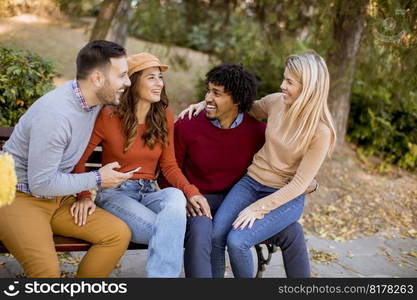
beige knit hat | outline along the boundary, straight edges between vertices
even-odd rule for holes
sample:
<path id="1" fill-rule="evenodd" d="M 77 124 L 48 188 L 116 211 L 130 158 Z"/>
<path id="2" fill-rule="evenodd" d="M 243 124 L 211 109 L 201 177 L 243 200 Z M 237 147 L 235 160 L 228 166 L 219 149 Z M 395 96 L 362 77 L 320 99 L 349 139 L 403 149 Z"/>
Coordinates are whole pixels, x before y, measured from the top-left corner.
<path id="1" fill-rule="evenodd" d="M 159 67 L 162 72 L 166 71 L 168 69 L 168 65 L 161 64 L 160 60 L 155 56 L 151 54 L 144 52 L 140 53 L 129 56 L 127 60 L 128 62 L 128 76 L 130 77 L 133 73 L 152 67 Z"/>

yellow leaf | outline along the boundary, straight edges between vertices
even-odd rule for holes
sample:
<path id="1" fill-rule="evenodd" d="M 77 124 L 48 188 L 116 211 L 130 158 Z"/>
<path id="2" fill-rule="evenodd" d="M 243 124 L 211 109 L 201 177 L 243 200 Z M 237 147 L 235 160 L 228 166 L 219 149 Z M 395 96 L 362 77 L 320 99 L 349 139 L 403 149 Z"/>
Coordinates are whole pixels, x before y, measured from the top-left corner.
<path id="1" fill-rule="evenodd" d="M 16 105 L 19 106 L 24 106 L 25 104 L 25 102 L 21 100 L 16 100 Z"/>
<path id="2" fill-rule="evenodd" d="M 0 207 L 7 204 L 11 204 L 15 197 L 15 189 L 17 182 L 14 165 L 14 161 L 12 155 L 8 154 L 9 153 L 0 154 Z"/>

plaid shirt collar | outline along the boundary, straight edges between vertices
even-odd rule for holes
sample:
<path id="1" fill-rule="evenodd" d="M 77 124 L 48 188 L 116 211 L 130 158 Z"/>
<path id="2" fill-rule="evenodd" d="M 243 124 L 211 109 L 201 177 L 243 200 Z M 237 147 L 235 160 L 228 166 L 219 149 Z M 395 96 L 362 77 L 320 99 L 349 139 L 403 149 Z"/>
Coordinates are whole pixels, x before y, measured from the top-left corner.
<path id="1" fill-rule="evenodd" d="M 88 112 L 91 112 L 94 108 L 94 106 L 89 107 L 87 103 L 86 103 L 85 99 L 82 94 L 76 79 L 75 78 L 72 82 L 72 87 L 79 101 L 81 108 Z"/>

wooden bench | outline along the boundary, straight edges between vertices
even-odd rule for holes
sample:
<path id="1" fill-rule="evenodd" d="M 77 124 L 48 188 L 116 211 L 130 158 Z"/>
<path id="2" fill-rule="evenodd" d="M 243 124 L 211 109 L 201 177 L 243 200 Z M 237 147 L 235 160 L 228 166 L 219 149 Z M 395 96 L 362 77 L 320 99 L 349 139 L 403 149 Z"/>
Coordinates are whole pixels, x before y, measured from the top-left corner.
<path id="1" fill-rule="evenodd" d="M 57 252 L 76 251 L 86 251 L 90 248 L 91 244 L 85 241 L 79 239 L 55 235 L 54 236 L 55 248 Z M 254 246 L 257 254 L 258 267 L 256 277 L 261 278 L 265 269 L 266 265 L 268 265 L 272 257 L 272 254 L 278 250 L 276 246 L 267 241 L 261 243 Z M 101 147 L 97 147 L 86 164 L 87 169 L 90 170 L 101 168 Z M 4 143 L 10 136 L 13 130 L 13 127 L 0 127 L 0 150 Z M 128 247 L 128 250 L 135 250 L 146 249 L 149 247 L 145 244 L 139 244 L 131 242 Z M 0 242 L 0 253 L 9 253 L 6 247 Z M 263 247 L 266 251 L 266 256 L 264 252 Z"/>

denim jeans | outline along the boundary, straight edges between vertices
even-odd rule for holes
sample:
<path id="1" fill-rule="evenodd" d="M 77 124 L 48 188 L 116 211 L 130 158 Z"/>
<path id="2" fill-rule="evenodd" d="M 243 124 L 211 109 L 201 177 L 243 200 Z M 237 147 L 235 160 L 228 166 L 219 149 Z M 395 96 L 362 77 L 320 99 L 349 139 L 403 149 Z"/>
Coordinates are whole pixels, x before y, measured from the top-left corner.
<path id="1" fill-rule="evenodd" d="M 140 179 L 138 180 L 129 180 L 117 187 L 112 189 L 100 189 L 98 193 L 95 201 L 97 205 L 121 219 L 128 225 L 132 233 L 132 241 L 138 243 L 148 244 L 147 259 L 147 277 L 178 277 L 182 269 L 183 255 L 183 246 L 186 224 L 186 200 L 184 194 L 180 190 L 170 187 L 158 191 L 155 181 Z"/>
<path id="2" fill-rule="evenodd" d="M 249 278 L 254 276 L 254 270 L 252 254 L 250 250 L 254 245 L 271 237 L 299 219 L 303 211 L 304 205 L 304 194 L 288 202 L 265 215 L 263 219 L 256 220 L 251 228 L 239 229 L 233 229 L 232 224 L 240 212 L 249 205 L 266 196 L 278 190 L 261 184 L 246 174 L 234 186 L 226 197 L 213 219 L 213 229 L 212 242 L 213 246 L 211 259 L 212 263 L 212 271 L 214 277 L 224 277 L 225 267 L 225 249 L 227 244 L 228 252 L 234 277 L 247 277 Z"/>
<path id="3" fill-rule="evenodd" d="M 188 217 L 185 238 L 184 264 L 185 276 L 195 278 L 212 278 L 211 256 L 212 248 L 212 220 L 205 216 Z M 306 278 L 310 277 L 310 267 L 303 229 L 299 223 L 295 222 L 290 225 L 269 239 L 268 242 L 281 248 L 285 270 L 288 278 Z M 213 217 L 214 215 L 228 193 L 223 194 L 206 194 L 204 195 L 208 201 Z"/>
<path id="4" fill-rule="evenodd" d="M 197 216 L 193 217 L 188 217 L 185 238 L 184 264 L 185 276 L 188 278 L 212 278 L 211 257 L 212 243 L 211 239 L 212 233 L 212 220 L 205 216 Z M 227 194 L 206 194 L 204 195 L 208 201 L 212 215 L 214 215 Z"/>

